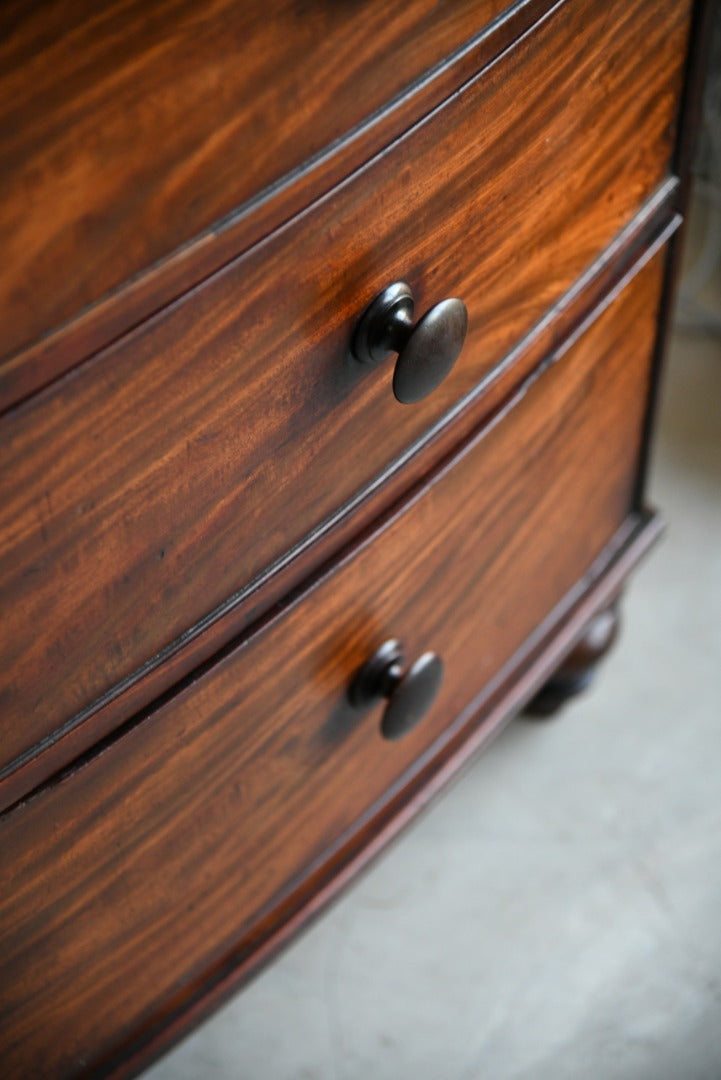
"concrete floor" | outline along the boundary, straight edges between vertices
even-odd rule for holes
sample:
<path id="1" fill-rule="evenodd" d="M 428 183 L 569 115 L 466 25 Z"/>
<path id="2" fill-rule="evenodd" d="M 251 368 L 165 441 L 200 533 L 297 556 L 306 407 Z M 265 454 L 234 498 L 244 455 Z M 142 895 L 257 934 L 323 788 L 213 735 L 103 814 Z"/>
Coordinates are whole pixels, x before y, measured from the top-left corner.
<path id="1" fill-rule="evenodd" d="M 634 578 L 625 600 L 625 633 L 593 690 L 553 723 L 516 722 L 311 930 L 218 1015 L 148 1072 L 152 1080 L 517 1080 L 713 1080 L 721 1079 L 721 353 L 718 340 L 677 333 L 667 374 L 651 494 L 670 520 L 669 532 Z"/>

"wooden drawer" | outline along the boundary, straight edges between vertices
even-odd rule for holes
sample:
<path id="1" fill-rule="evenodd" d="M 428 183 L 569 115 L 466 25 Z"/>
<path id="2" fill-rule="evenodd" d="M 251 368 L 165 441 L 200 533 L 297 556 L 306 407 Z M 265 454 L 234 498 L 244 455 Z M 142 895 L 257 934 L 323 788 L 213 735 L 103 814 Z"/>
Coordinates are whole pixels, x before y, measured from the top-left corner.
<path id="1" fill-rule="evenodd" d="M 521 675 L 529 641 L 593 576 L 631 513 L 663 264 L 657 255 L 558 361 L 524 388 L 513 405 L 357 548 L 249 638 L 68 774 L 0 818 L 5 883 L 0 902 L 0 984 L 5 1076 L 66 1075 L 131 1055 L 237 968 L 247 967 L 262 944 L 297 912 L 305 881 L 329 871 L 339 851 L 361 846 L 374 837 L 373 819 L 473 716 L 503 672 Z M 429 647 L 441 654 L 447 670 L 439 698 L 416 729 L 396 743 L 379 736 L 379 710 L 359 713 L 347 703 L 346 690 L 359 666 L 381 642 L 401 637 L 411 659 Z"/>
<path id="2" fill-rule="evenodd" d="M 0 428 L 5 457 L 0 485 L 0 572 L 3 618 L 0 652 L 3 763 L 7 767 L 76 726 L 106 697 L 118 693 L 250 594 L 261 572 L 297 551 L 401 463 L 459 403 L 478 398 L 510 349 L 561 298 L 667 174 L 689 6 L 676 0 L 602 4 L 582 0 L 559 8 L 463 90 L 341 187 L 187 297 L 10 414 Z M 346 358 L 357 315 L 382 286 L 406 277 L 417 294 L 419 311 L 450 294 L 467 301 L 471 323 L 465 350 L 445 384 L 417 406 L 400 406 L 391 396 L 389 370 L 368 370 Z"/>
<path id="3" fill-rule="evenodd" d="M 0 270 L 0 356 L 14 352 L 207 231 L 222 232 L 227 214 L 241 215 L 341 139 L 345 139 L 452 53 L 471 43 L 506 9 L 510 0 L 459 0 L 443 6 L 429 0 L 394 6 L 383 0 L 301 7 L 292 0 L 220 0 L 200 7 L 191 0 L 153 0 L 152 4 L 110 0 L 100 10 L 92 0 L 42 0 L 4 4 L 0 19 L 0 139 L 5 157 L 0 175 L 0 233 L 4 254 Z"/>

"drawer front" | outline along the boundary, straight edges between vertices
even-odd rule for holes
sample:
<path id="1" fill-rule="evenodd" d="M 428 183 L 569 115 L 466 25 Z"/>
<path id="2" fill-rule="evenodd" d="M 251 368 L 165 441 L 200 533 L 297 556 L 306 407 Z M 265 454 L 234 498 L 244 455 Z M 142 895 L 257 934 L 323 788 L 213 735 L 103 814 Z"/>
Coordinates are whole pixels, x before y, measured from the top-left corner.
<path id="1" fill-rule="evenodd" d="M 463 712 L 598 558 L 630 512 L 646 399 L 663 260 L 658 255 L 564 355 L 520 395 L 518 401 L 380 529 L 276 618 L 71 774 L 0 818 L 5 884 L 0 902 L 0 985 L 3 995 L 5 1075 L 54 1075 L 99 1062 L 125 1042 L 142 1038 L 259 946 L 265 930 L 292 916 L 294 891 L 361 827 L 367 842 L 370 819 Z M 418 726 L 397 743 L 383 740 L 379 731 L 380 710 L 354 711 L 345 694 L 359 666 L 383 641 L 400 637 L 411 659 L 432 648 L 444 659 L 446 675 L 437 701 Z"/>
<path id="2" fill-rule="evenodd" d="M 389 6 L 386 0 L 363 0 L 363 4 L 323 4 L 307 10 L 293 0 L 218 0 L 200 7 L 191 0 L 153 0 L 152 11 L 133 0 L 108 0 L 100 15 L 93 0 L 41 0 L 37 3 L 5 5 L 0 17 L 0 140 L 5 154 L 0 179 L 0 232 L 4 254 L 0 270 L 0 355 L 5 356 L 53 328 L 259 196 L 368 118 L 501 14 L 509 0 L 460 0 L 440 6 L 432 0 Z"/>
<path id="3" fill-rule="evenodd" d="M 268 567 L 326 523 L 483 380 L 599 254 L 667 172 L 689 5 L 677 0 L 580 2 L 563 6 L 450 102 L 338 190 L 187 298 L 7 417 L 0 429 L 5 462 L 0 483 L 0 580 L 2 584 L 0 727 L 5 764 L 78 721 L 99 697 L 153 664 L 191 628 L 206 625 Z M 463 296 L 470 312 L 469 339 L 453 372 L 434 394 L 414 406 L 400 406 L 393 398 L 388 367 L 370 370 L 346 358 L 356 317 L 380 287 L 406 277 L 417 294 L 419 312 L 446 295 Z"/>

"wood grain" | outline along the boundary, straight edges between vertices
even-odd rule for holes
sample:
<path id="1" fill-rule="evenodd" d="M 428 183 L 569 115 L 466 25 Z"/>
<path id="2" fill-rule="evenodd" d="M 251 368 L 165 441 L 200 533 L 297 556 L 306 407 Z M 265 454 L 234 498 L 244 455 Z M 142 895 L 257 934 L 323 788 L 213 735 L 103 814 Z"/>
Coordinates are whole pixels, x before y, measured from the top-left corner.
<path id="1" fill-rule="evenodd" d="M 4 254 L 0 270 L 0 323 L 3 327 L 2 354 L 12 353 L 212 227 L 253 200 L 339 140 L 478 34 L 508 6 L 508 0 L 462 0 L 440 5 L 430 0 L 402 4 L 379 0 L 299 3 L 295 0 L 217 0 L 199 5 L 188 0 L 114 0 L 99 7 L 91 0 L 45 0 L 32 4 L 18 0 L 4 4 L 0 16 L 0 139 L 4 161 L 0 176 L 0 237 Z"/>
<path id="2" fill-rule="evenodd" d="M 68 1075 L 90 1071 L 138 1050 L 202 991 L 204 982 L 246 960 L 259 945 L 258 926 L 289 917 L 293 895 L 394 796 L 453 730 L 453 721 L 493 684 L 563 598 L 578 589 L 630 513 L 663 266 L 658 256 L 565 354 L 523 388 L 513 406 L 336 568 L 249 639 L 85 763 L 0 818 L 5 885 L 0 903 L 0 976 L 5 1076 Z M 443 655 L 447 676 L 437 704 L 419 728 L 396 744 L 379 737 L 377 711 L 359 715 L 348 708 L 344 691 L 361 662 L 388 636 L 401 636 L 411 656 L 431 646 Z"/>
<path id="3" fill-rule="evenodd" d="M 558 0 L 519 0 L 478 31 L 477 15 L 483 16 L 484 5 L 474 5 L 473 37 L 425 72 L 402 93 L 385 101 L 381 107 L 277 182 L 239 206 L 192 239 L 65 320 L 0 363 L 0 413 L 53 380 L 173 300 L 293 216 L 400 135 L 500 53 Z M 152 229 L 162 228 L 162 221 L 149 223 Z M 448 5 L 440 17 L 449 17 Z"/>
<path id="4" fill-rule="evenodd" d="M 236 601 L 224 606 L 210 624 L 197 626 L 150 663 L 96 702 L 80 723 L 66 725 L 57 737 L 39 746 L 17 766 L 0 770 L 0 811 L 12 805 L 113 731 L 122 721 L 139 712 L 222 649 L 242 631 L 262 619 L 277 603 L 326 564 L 329 559 L 386 513 L 409 489 L 422 482 L 428 472 L 503 407 L 521 380 L 586 323 L 601 303 L 607 303 L 668 241 L 680 226 L 680 216 L 671 212 L 677 183 L 672 180 L 663 185 L 585 274 L 512 353 L 508 355 L 493 377 L 455 416 L 452 423 L 442 423 L 429 430 L 401 469 L 389 470 L 372 490 L 353 503 L 352 511 L 336 517 L 262 577 Z"/>
<path id="5" fill-rule="evenodd" d="M 511 718 L 520 711 L 582 635 L 590 619 L 610 600 L 664 532 L 663 519 L 654 511 L 646 510 L 630 517 L 577 589 L 546 619 L 535 636 L 531 648 L 518 654 L 489 692 L 476 700 L 445 739 L 439 739 L 419 770 L 412 773 L 387 804 L 335 850 L 332 857 L 306 877 L 284 906 L 268 913 L 253 935 L 253 951 L 244 950 L 241 958 L 231 955 L 171 1014 L 166 1012 L 159 1023 L 131 1046 L 125 1045 L 109 1063 L 106 1074 L 109 1078 L 133 1075 L 203 1021 L 263 966 L 269 963 L 289 940 L 321 914 L 325 907 L 420 813 L 425 810 L 478 751 L 486 748 Z"/>
<path id="6" fill-rule="evenodd" d="M 599 254 L 664 176 L 670 151 L 687 16 L 685 4 L 626 3 L 566 5 L 443 108 L 335 192 L 191 295 L 5 418 L 0 433 L 6 450 L 0 485 L 0 571 L 3 617 L 0 646 L 3 764 L 80 722 L 101 696 L 161 659 L 190 628 L 203 629 L 261 573 L 371 484 L 480 382 Z M 404 276 L 414 286 L 421 311 L 445 295 L 460 294 L 468 304 L 472 324 L 466 349 L 450 378 L 430 399 L 415 408 L 398 406 L 390 395 L 390 371 L 366 372 L 344 358 L 356 317 L 379 287 Z"/>

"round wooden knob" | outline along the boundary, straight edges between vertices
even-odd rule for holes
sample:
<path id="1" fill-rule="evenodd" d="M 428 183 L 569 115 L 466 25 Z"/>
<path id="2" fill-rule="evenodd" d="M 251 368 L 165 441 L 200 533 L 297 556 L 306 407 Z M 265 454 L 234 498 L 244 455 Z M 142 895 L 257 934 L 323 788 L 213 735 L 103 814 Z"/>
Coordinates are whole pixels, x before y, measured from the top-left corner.
<path id="1" fill-rule="evenodd" d="M 468 321 L 467 309 L 462 300 L 455 298 L 445 299 L 432 308 L 413 326 L 414 300 L 410 287 L 405 282 L 396 282 L 377 295 L 360 318 L 353 336 L 352 353 L 362 363 L 378 364 L 392 352 L 398 352 L 392 387 L 396 398 L 400 403 L 415 403 L 430 394 L 445 378 L 453 367 L 460 353 L 467 333 Z"/>
<path id="2" fill-rule="evenodd" d="M 371 706 L 386 697 L 388 702 L 381 723 L 381 733 L 387 739 L 396 740 L 414 728 L 431 707 L 441 687 L 444 671 L 443 661 L 432 652 L 423 653 L 405 672 L 402 644 L 394 639 L 384 643 L 363 666 L 355 677 L 350 690 L 351 703 L 359 707 Z"/>

